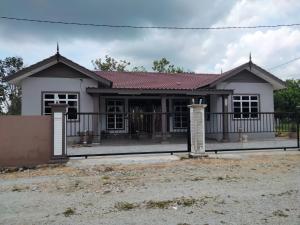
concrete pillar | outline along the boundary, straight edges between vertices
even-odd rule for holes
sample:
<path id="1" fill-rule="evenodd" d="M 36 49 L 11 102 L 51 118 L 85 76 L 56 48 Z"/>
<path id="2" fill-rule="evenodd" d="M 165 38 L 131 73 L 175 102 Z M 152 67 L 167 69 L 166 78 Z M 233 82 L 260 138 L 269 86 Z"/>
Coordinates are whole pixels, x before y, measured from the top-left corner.
<path id="1" fill-rule="evenodd" d="M 205 110 L 206 104 L 193 104 L 188 106 L 190 109 L 190 131 L 191 149 L 190 156 L 193 157 L 201 157 L 205 156 Z"/>
<path id="2" fill-rule="evenodd" d="M 53 131 L 53 149 L 51 157 L 51 162 L 56 163 L 63 162 L 67 161 L 66 146 L 66 117 L 65 115 L 68 104 L 48 104 L 52 107 L 52 111 Z"/>
<path id="3" fill-rule="evenodd" d="M 161 103 L 162 113 L 161 117 L 162 127 L 162 141 L 165 141 L 167 138 L 167 109 L 166 98 L 167 100 L 166 96 L 162 96 L 161 99 Z"/>
<path id="4" fill-rule="evenodd" d="M 222 98 L 222 112 L 224 113 L 222 117 L 223 135 L 222 141 L 227 142 L 229 139 L 228 134 L 229 136 L 228 129 L 228 97 L 227 95 L 223 95 Z"/>
<path id="5" fill-rule="evenodd" d="M 101 133 L 99 128 L 100 118 L 101 120 L 99 112 L 100 106 L 99 108 L 100 99 L 99 95 L 96 94 L 92 96 L 93 98 L 93 112 L 96 113 L 92 115 L 92 120 L 93 140 L 94 144 L 95 142 L 100 143 L 101 139 Z"/>

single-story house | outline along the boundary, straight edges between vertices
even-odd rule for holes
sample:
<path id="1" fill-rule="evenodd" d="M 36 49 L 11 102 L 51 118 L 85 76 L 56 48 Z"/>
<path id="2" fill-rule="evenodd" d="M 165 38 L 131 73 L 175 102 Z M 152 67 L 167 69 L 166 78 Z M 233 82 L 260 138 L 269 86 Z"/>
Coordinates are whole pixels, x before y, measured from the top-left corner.
<path id="1" fill-rule="evenodd" d="M 22 91 L 22 115 L 51 115 L 50 103 L 67 103 L 67 121 L 75 125 L 75 129 L 87 130 L 81 125 L 85 122 L 78 118 L 79 113 L 92 113 L 92 122 L 86 122 L 91 127 L 87 129 L 98 130 L 98 135 L 113 133 L 125 134 L 133 130 L 135 125 L 129 124 L 134 121 L 144 125 L 147 118 L 146 114 L 157 113 L 156 119 L 151 118 L 144 127 L 139 125 L 139 132 L 158 134 L 165 137 L 174 133 L 186 132 L 188 124 L 187 111 L 187 105 L 191 104 L 193 98 L 196 102 L 201 101 L 207 105 L 206 111 L 212 113 L 236 113 L 228 119 L 229 121 L 228 127 L 232 121 L 252 120 L 260 120 L 257 112 L 274 112 L 273 91 L 284 88 L 286 84 L 274 75 L 250 61 L 231 70 L 220 74 L 184 73 L 173 74 L 150 72 L 114 72 L 92 71 L 68 59 L 58 53 L 7 77 L 7 81 L 13 84 L 20 84 Z M 212 114 L 206 118 L 206 129 L 210 130 L 217 126 L 224 126 L 224 123 L 213 121 Z M 129 114 L 142 115 L 139 120 L 129 120 Z M 216 135 L 210 135 L 218 140 L 223 137 Z"/>

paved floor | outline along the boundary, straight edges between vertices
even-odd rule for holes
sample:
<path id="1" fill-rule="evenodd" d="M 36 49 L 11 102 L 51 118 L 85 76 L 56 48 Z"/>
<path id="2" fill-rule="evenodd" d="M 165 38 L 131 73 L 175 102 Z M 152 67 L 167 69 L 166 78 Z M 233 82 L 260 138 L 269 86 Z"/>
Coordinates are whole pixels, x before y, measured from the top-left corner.
<path id="1" fill-rule="evenodd" d="M 104 154 L 119 153 L 138 152 L 136 153 L 143 152 L 163 152 L 168 151 L 170 152 L 183 151 L 187 150 L 187 144 L 185 143 L 180 144 L 180 143 L 175 144 L 165 143 L 161 144 L 156 144 L 124 145 L 118 146 L 102 145 L 80 146 L 68 146 L 67 150 L 67 154 L 70 155 L 93 154 Z M 230 142 L 226 143 L 220 142 L 210 142 L 206 143 L 206 150 L 223 149 L 237 149 L 262 148 L 270 148 L 297 147 L 297 139 L 285 139 L 273 138 L 275 139 L 256 141 L 251 141 L 243 143 L 241 142 Z"/>

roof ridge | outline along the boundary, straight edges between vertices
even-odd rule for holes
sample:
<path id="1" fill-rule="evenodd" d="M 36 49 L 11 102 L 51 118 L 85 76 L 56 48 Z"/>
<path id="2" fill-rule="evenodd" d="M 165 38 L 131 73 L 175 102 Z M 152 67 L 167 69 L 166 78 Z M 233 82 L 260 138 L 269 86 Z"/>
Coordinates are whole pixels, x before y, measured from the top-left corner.
<path id="1" fill-rule="evenodd" d="M 189 72 L 183 73 L 171 73 L 155 72 L 149 71 L 145 72 L 133 71 L 106 71 L 96 70 L 92 70 L 92 72 L 94 72 L 99 75 L 101 73 L 105 73 L 109 74 L 109 73 L 113 74 L 120 73 L 120 74 L 122 73 L 138 75 L 140 74 L 155 75 L 172 75 L 170 76 L 179 75 L 189 75 L 193 76 L 198 75 L 213 75 L 220 76 L 223 74 L 217 73 L 187 73 Z"/>

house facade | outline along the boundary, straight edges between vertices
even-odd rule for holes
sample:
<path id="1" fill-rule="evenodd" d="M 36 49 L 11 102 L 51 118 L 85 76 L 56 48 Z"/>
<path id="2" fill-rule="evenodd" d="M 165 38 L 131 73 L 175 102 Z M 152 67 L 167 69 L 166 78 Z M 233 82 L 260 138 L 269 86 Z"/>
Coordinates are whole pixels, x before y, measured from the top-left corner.
<path id="1" fill-rule="evenodd" d="M 188 106 L 193 101 L 207 104 L 206 110 L 209 114 L 206 118 L 207 137 L 219 140 L 226 138 L 237 138 L 225 130 L 239 122 L 240 130 L 250 120 L 262 121 L 257 112 L 274 112 L 273 90 L 285 88 L 284 82 L 265 70 L 250 61 L 229 71 L 219 74 L 194 74 L 190 73 L 172 74 L 145 72 L 115 72 L 93 71 L 87 69 L 57 53 L 48 58 L 7 77 L 7 81 L 13 84 L 20 84 L 22 91 L 22 115 L 51 115 L 51 103 L 67 103 L 67 121 L 73 125 L 68 128 L 70 132 L 77 133 L 88 128 L 98 135 L 117 134 L 127 134 L 134 130 L 140 133 L 149 133 L 153 136 L 159 136 L 165 139 L 173 135 L 186 132 L 188 125 Z M 233 113 L 227 115 L 223 114 L 221 123 L 218 113 Z M 208 132 L 216 129 L 226 132 Z M 85 119 L 79 119 L 85 113 L 87 115 Z M 268 133 L 263 135 L 267 136 L 272 134 Z M 226 119 L 224 124 L 224 115 Z"/>

